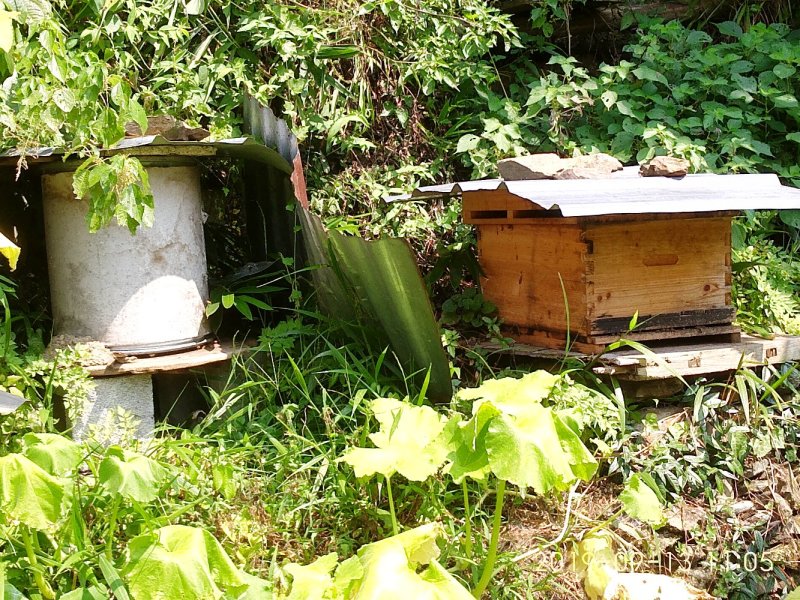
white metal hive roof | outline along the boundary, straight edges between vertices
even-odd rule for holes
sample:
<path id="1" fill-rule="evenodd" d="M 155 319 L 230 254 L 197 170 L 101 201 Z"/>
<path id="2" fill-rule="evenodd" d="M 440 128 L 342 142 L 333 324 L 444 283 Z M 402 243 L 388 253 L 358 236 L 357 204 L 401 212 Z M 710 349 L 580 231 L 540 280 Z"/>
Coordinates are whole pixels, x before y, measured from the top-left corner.
<path id="1" fill-rule="evenodd" d="M 557 209 L 566 217 L 629 214 L 702 212 L 772 209 L 800 209 L 800 189 L 784 186 L 775 174 L 737 174 L 731 175 L 697 174 L 679 178 L 661 177 L 639 177 L 637 167 L 629 167 L 604 179 L 562 180 L 531 180 L 505 181 L 501 179 L 479 180 L 416 188 L 411 194 L 389 198 L 386 201 L 422 199 L 459 195 L 465 192 L 503 190 L 533 203 L 546 210 Z"/>

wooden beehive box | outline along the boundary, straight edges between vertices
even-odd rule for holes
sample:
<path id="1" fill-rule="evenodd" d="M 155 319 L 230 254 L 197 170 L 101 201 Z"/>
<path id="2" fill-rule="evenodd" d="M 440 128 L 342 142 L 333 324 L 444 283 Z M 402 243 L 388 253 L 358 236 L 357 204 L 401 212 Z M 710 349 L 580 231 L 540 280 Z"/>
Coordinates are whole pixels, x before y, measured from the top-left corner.
<path id="1" fill-rule="evenodd" d="M 497 305 L 499 313 L 515 340 L 542 346 L 565 348 L 568 336 L 576 350 L 595 351 L 624 336 L 631 339 L 644 340 L 700 336 L 737 335 L 731 296 L 731 211 L 669 215 L 652 214 L 564 217 L 559 212 L 532 208 L 531 203 L 504 191 L 479 191 L 463 193 L 463 220 L 477 226 L 479 259 L 484 275 L 482 280 L 483 296 Z M 637 327 L 629 333 L 631 319 L 637 314 Z"/>
<path id="2" fill-rule="evenodd" d="M 461 194 L 464 221 L 476 226 L 484 296 L 495 304 L 510 336 L 518 341 L 562 350 L 569 342 L 576 351 L 598 351 L 621 337 L 649 342 L 679 338 L 717 337 L 735 342 L 739 336 L 731 294 L 731 219 L 745 208 L 800 208 L 800 191 L 783 187 L 775 175 L 691 175 L 681 178 L 639 177 L 636 169 L 629 169 L 603 180 L 476 181 L 417 189 L 411 197 Z M 634 314 L 638 325 L 629 330 Z"/>

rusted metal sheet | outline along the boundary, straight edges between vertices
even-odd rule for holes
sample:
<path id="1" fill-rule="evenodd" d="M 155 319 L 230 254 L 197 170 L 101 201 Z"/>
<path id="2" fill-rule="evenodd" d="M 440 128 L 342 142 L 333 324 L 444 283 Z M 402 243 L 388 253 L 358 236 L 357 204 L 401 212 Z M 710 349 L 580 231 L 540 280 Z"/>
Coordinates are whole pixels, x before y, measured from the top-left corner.
<path id="1" fill-rule="evenodd" d="M 639 177 L 637 167 L 627 167 L 622 171 L 603 179 L 563 180 L 533 180 L 505 181 L 501 179 L 478 180 L 418 188 L 408 195 L 387 198 L 387 201 L 425 199 L 460 195 L 465 192 L 502 190 L 531 202 L 546 210 L 557 209 L 565 217 L 632 214 L 710 212 L 755 209 L 800 209 L 800 190 L 782 185 L 775 174 L 735 174 L 731 175 L 697 174 L 680 178 L 660 177 Z"/>
<path id="2" fill-rule="evenodd" d="M 267 146 L 275 149 L 292 167 L 291 180 L 295 198 L 306 208 L 308 205 L 307 193 L 298 141 L 284 120 L 277 117 L 271 109 L 260 104 L 248 94 L 244 101 L 245 128 L 247 132 Z"/>
<path id="3" fill-rule="evenodd" d="M 277 254 L 294 257 L 299 264 L 295 214 L 291 209 L 297 200 L 302 207 L 308 207 L 305 182 L 297 139 L 291 132 L 285 121 L 276 117 L 272 110 L 258 103 L 255 99 L 248 95 L 244 99 L 245 130 L 264 147 L 270 147 L 288 166 L 290 170 L 278 169 L 269 164 L 265 170 L 263 160 L 245 160 L 243 176 L 245 187 L 245 208 L 247 220 L 247 228 L 252 260 L 265 261 Z"/>

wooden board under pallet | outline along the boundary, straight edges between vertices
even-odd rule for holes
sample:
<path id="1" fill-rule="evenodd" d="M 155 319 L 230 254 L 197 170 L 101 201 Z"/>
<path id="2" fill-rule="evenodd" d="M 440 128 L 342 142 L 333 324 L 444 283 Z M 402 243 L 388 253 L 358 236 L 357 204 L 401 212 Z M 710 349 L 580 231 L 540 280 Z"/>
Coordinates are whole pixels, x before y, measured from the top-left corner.
<path id="1" fill-rule="evenodd" d="M 604 354 L 598 358 L 593 371 L 600 375 L 612 375 L 624 381 L 648 381 L 681 377 L 705 376 L 733 371 L 740 367 L 755 367 L 800 361 L 800 336 L 777 336 L 772 340 L 743 335 L 738 343 L 719 342 L 671 345 L 651 348 L 651 353 L 644 353 L 631 349 L 624 349 Z M 481 348 L 493 350 L 499 353 L 531 358 L 535 360 L 556 362 L 564 359 L 564 352 L 519 343 L 506 347 L 495 344 L 481 344 Z M 574 350 L 567 355 L 572 358 L 590 359 L 591 355 Z"/>
<path id="2" fill-rule="evenodd" d="M 647 355 L 631 350 L 613 352 L 602 356 L 601 365 L 593 369 L 596 373 L 623 376 L 629 380 L 645 380 L 673 378 L 677 375 L 688 377 L 712 374 L 736 370 L 739 366 L 752 367 L 781 364 L 800 361 L 800 336 L 778 336 L 771 340 L 742 335 L 740 343 L 732 344 L 716 343 L 693 345 L 683 345 L 653 349 L 653 355 Z"/>

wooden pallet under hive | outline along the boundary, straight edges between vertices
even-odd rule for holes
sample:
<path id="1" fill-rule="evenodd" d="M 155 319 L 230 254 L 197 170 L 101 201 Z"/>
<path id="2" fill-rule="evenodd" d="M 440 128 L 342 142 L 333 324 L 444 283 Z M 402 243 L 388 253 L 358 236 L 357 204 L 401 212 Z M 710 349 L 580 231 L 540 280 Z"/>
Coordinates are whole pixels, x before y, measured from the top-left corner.
<path id="1" fill-rule="evenodd" d="M 597 352 L 621 337 L 648 342 L 680 338 L 711 338 L 733 342 L 739 340 L 739 329 L 733 323 L 735 313 L 731 297 L 731 221 L 736 211 L 664 214 L 627 214 L 565 217 L 557 210 L 545 210 L 504 190 L 463 192 L 463 221 L 477 225 L 479 260 L 484 273 L 482 283 L 484 296 L 495 304 L 511 336 L 519 342 L 562 349 L 569 343 L 576 351 Z M 635 329 L 629 330 L 633 316 L 637 314 Z"/>

